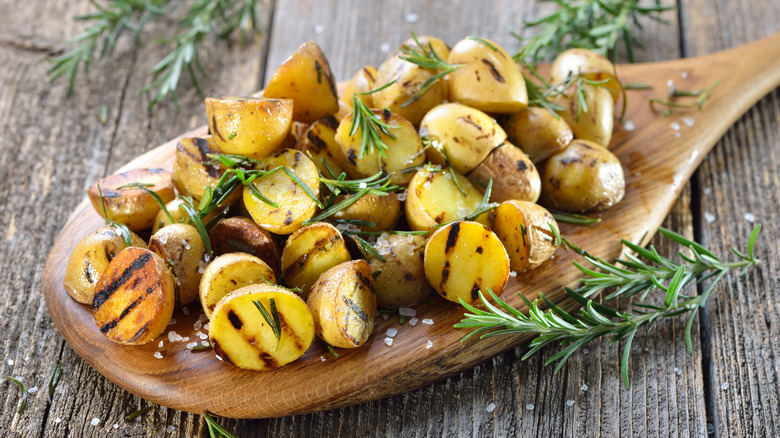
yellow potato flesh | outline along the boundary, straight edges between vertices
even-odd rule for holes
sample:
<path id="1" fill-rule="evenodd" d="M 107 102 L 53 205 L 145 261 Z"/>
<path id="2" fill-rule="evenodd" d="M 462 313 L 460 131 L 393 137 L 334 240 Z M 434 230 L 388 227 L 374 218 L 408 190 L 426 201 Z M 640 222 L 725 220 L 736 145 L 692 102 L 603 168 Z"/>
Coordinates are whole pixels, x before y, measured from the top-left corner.
<path id="1" fill-rule="evenodd" d="M 339 126 L 339 121 L 333 116 L 326 116 L 311 125 L 302 140 L 300 149 L 305 152 L 314 163 L 323 175 L 330 178 L 337 178 L 344 170 L 346 159 L 336 139 L 336 132 Z M 327 164 L 323 163 L 323 159 Z"/>
<path id="2" fill-rule="evenodd" d="M 333 226 L 327 223 L 319 222 L 299 229 L 289 237 L 282 252 L 281 265 L 284 278 L 289 286 L 300 288 L 302 297 L 306 299 L 313 285 L 322 273 L 337 265 L 352 260 L 340 232 Z"/>
<path id="3" fill-rule="evenodd" d="M 207 98 L 205 103 L 209 128 L 213 138 L 216 149 L 221 153 L 242 155 L 255 159 L 261 159 L 268 155 L 278 148 L 286 137 L 291 127 L 293 110 L 293 101 L 285 99 L 253 98 L 224 97 L 226 98 Z"/>
<path id="4" fill-rule="evenodd" d="M 437 226 L 447 222 L 462 218 L 473 213 L 482 199 L 482 194 L 473 186 L 469 180 L 457 173 L 453 174 L 448 171 L 431 167 L 425 167 L 416 173 L 409 184 L 405 206 L 406 218 L 412 230 L 421 231 L 433 231 Z M 461 194 L 452 178 L 457 178 L 466 195 Z M 480 216 L 479 221 L 486 223 L 487 214 Z"/>
<path id="5" fill-rule="evenodd" d="M 205 314 L 210 318 L 219 301 L 225 296 L 240 288 L 254 284 L 261 284 L 267 282 L 276 283 L 276 277 L 272 269 L 262 259 L 246 253 L 230 253 L 216 257 L 205 269 L 199 285 L 199 297 Z"/>
<path id="6" fill-rule="evenodd" d="M 344 92 L 340 100 L 351 108 L 353 103 L 353 95 L 357 93 L 363 93 L 374 90 L 377 76 L 377 70 L 372 66 L 366 66 L 356 72 L 344 88 Z M 362 94 L 364 95 L 357 96 L 370 108 L 374 107 L 372 94 Z"/>

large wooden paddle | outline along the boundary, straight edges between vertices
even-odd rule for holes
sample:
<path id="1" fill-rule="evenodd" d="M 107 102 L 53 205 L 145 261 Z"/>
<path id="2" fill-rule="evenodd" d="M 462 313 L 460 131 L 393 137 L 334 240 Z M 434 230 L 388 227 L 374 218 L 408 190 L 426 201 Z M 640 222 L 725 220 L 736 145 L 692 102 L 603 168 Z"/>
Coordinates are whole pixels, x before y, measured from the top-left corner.
<path id="1" fill-rule="evenodd" d="M 148 400 L 172 408 L 197 413 L 209 411 L 222 416 L 241 418 L 273 417 L 328 409 L 364 402 L 412 390 L 465 370 L 528 339 L 523 336 L 508 336 L 459 342 L 469 331 L 452 328 L 464 315 L 461 306 L 440 299 L 417 307 L 417 319 L 431 319 L 433 324 L 400 325 L 397 318 L 380 319 L 369 344 L 353 351 L 341 350 L 339 359 L 334 358 L 321 343 L 315 343 L 301 359 L 281 369 L 267 372 L 244 371 L 216 359 L 212 351 L 193 353 L 184 348 L 187 342 L 169 342 L 165 335 L 148 345 L 137 347 L 120 346 L 107 340 L 97 329 L 88 308 L 71 300 L 62 287 L 66 261 L 77 242 L 103 223 L 86 200 L 76 208 L 54 244 L 45 267 L 43 291 L 51 318 L 67 342 L 95 369 L 121 387 Z M 646 245 L 662 222 L 682 188 L 707 153 L 733 123 L 759 99 L 780 85 L 780 33 L 754 43 L 703 57 L 655 63 L 618 66 L 618 73 L 623 82 L 644 82 L 653 86 L 652 90 L 630 91 L 626 119 L 632 122 L 634 130 L 617 127 L 611 147 L 623 163 L 627 177 L 626 197 L 618 206 L 602 214 L 602 223 L 588 226 L 561 226 L 564 236 L 595 255 L 611 260 L 621 254 L 621 238 Z M 559 249 L 554 259 L 531 272 L 511 279 L 504 295 L 509 303 L 524 310 L 518 291 L 533 299 L 541 291 L 568 311 L 577 306 L 562 293 L 563 286 L 575 284 L 581 275 L 571 263 L 577 255 Z M 666 97 L 670 80 L 681 90 L 703 89 L 721 80 L 701 110 L 673 111 L 668 117 L 650 110 L 649 97 Z M 171 168 L 177 139 L 171 141 L 129 162 L 123 169 L 142 167 Z M 200 341 L 193 326 L 202 310 L 191 304 L 189 317 L 178 310 L 174 316 L 177 322 L 168 328 L 192 341 Z M 388 327 L 400 330 L 391 347 L 382 342 Z M 184 136 L 205 135 L 205 126 Z M 163 359 L 153 357 L 159 350 Z"/>

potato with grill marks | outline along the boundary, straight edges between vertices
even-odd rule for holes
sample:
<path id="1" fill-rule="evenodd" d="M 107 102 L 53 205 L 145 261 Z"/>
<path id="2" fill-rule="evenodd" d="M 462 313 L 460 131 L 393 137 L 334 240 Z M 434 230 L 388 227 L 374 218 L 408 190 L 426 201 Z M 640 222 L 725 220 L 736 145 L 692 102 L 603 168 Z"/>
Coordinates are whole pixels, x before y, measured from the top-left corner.
<path id="1" fill-rule="evenodd" d="M 171 172 L 161 169 L 135 169 L 106 177 L 89 187 L 87 193 L 91 203 L 101 217 L 105 217 L 100 195 L 102 193 L 108 217 L 116 222 L 124 224 L 132 231 L 139 231 L 152 228 L 156 215 L 161 209 L 159 205 L 151 195 L 141 188 L 129 186 L 129 184 L 137 183 L 156 193 L 165 204 L 174 199 L 175 195 Z"/>
<path id="2" fill-rule="evenodd" d="M 321 174 L 329 178 L 331 177 L 336 178 L 344 171 L 345 165 L 345 158 L 340 146 L 336 140 L 336 132 L 339 126 L 339 121 L 333 116 L 326 116 L 310 125 L 297 148 L 302 151 L 312 160 L 319 170 Z M 327 164 L 323 164 L 323 159 Z M 332 177 L 329 172 L 333 172 Z"/>
<path id="3" fill-rule="evenodd" d="M 321 274 L 335 266 L 351 260 L 350 256 L 341 233 L 331 224 L 323 222 L 319 222 L 299 229 L 288 238 L 282 251 L 281 262 L 282 274 L 287 285 L 301 289 L 301 296 L 306 299 L 312 287 Z"/>
<path id="4" fill-rule="evenodd" d="M 198 231 L 193 225 L 185 224 L 172 224 L 161 229 L 150 237 L 149 249 L 168 262 L 174 276 L 176 297 L 175 302 L 177 307 L 186 305 L 198 299 L 198 290 L 202 274 L 198 269 L 206 253 L 205 245 Z"/>
<path id="5" fill-rule="evenodd" d="M 516 145 L 525 152 L 534 164 L 539 164 L 553 154 L 565 148 L 574 138 L 571 127 L 562 119 L 544 108 L 533 106 L 509 116 L 504 121 L 502 125 L 508 136 L 509 141 Z"/>
<path id="6" fill-rule="evenodd" d="M 377 304 L 370 265 L 364 260 L 355 260 L 338 265 L 325 272 L 314 285 L 306 302 L 313 316 L 316 334 L 324 341 L 332 346 L 346 348 L 357 348 L 366 343 L 373 330 Z"/>
<path id="7" fill-rule="evenodd" d="M 558 229 L 557 222 L 547 210 L 536 204 L 525 201 L 512 200 L 504 202 L 490 213 L 491 230 L 498 236 L 507 251 L 510 261 L 510 267 L 517 272 L 522 272 L 535 268 L 550 258 L 555 251 L 554 240 L 554 234 L 551 227 Z"/>
<path id="8" fill-rule="evenodd" d="M 417 231 L 433 231 L 441 224 L 462 218 L 473 213 L 481 201 L 483 194 L 466 178 L 456 172 L 452 173 L 446 170 L 433 166 L 426 166 L 418 171 L 412 179 L 408 187 L 405 208 L 406 219 L 411 229 Z M 487 225 L 487 214 L 479 216 L 478 221 L 483 221 Z M 461 193 L 455 182 L 456 178 L 465 194 Z"/>
<path id="9" fill-rule="evenodd" d="M 165 261 L 153 252 L 142 248 L 130 247 L 121 251 L 109 264 L 97 284 L 92 304 L 94 320 L 100 332 L 114 342 L 127 345 L 139 345 L 148 343 L 164 332 L 172 316 L 175 304 L 174 281 Z"/>
<path id="10" fill-rule="evenodd" d="M 373 90 L 375 87 L 377 75 L 377 69 L 372 66 L 365 66 L 353 75 L 345 87 L 340 100 L 351 108 L 353 104 L 353 95 L 357 93 L 364 93 Z M 367 107 L 371 108 L 375 107 L 372 94 L 365 94 L 358 96 Z"/>
<path id="11" fill-rule="evenodd" d="M 222 219 L 208 232 L 214 254 L 219 255 L 238 252 L 246 253 L 258 257 L 271 267 L 276 275 L 281 275 L 280 264 L 281 251 L 276 238 L 269 232 L 260 227 L 250 219 L 242 216 L 237 216 L 229 218 Z"/>
<path id="12" fill-rule="evenodd" d="M 126 242 L 113 226 L 104 226 L 84 237 L 76 246 L 71 254 L 67 264 L 63 281 L 63 285 L 67 293 L 76 301 L 83 304 L 91 304 L 94 297 L 95 287 L 106 268 L 115 256 L 126 247 Z M 131 232 L 131 246 L 146 248 L 146 244 L 139 236 Z"/>
<path id="13" fill-rule="evenodd" d="M 235 291 L 221 300 L 212 313 L 209 330 L 209 339 L 217 355 L 223 360 L 241 368 L 255 370 L 266 370 L 278 368 L 291 362 L 302 356 L 312 343 L 314 336 L 314 325 L 312 316 L 305 302 L 294 293 L 281 287 L 267 284 L 257 284 L 244 287 Z M 262 306 L 268 314 L 271 323 L 265 318 L 257 306 Z M 274 332 L 274 328 L 278 329 L 279 339 Z"/>
<path id="14" fill-rule="evenodd" d="M 358 225 L 359 228 L 365 231 L 383 231 L 391 229 L 398 221 L 400 217 L 402 209 L 402 204 L 396 193 L 390 193 L 385 196 L 381 196 L 376 194 L 368 193 L 361 197 L 351 205 L 335 213 L 331 218 L 335 220 L 353 220 L 369 222 L 374 226 Z M 341 202 L 349 196 L 347 195 L 340 195 L 335 198 L 335 203 Z"/>
<path id="15" fill-rule="evenodd" d="M 261 227 L 273 233 L 280 234 L 290 234 L 301 227 L 303 222 L 313 217 L 318 206 L 297 183 L 281 170 L 257 178 L 248 186 L 244 186 L 243 197 L 244 205 L 254 221 Z M 307 186 L 315 196 L 319 196 L 320 188 L 319 175 L 317 166 L 299 150 L 285 149 L 276 153 L 264 160 L 264 170 L 270 170 L 280 166 L 287 167 Z M 255 192 L 260 194 L 278 206 L 270 205 L 259 198 Z"/>
<path id="16" fill-rule="evenodd" d="M 490 202 L 499 202 L 514 199 L 536 202 L 540 196 L 541 188 L 540 176 L 534 164 L 521 150 L 510 143 L 504 142 L 490 153 L 487 158 L 468 174 L 468 179 L 477 186 L 486 187 L 489 181 L 493 180 Z"/>
<path id="17" fill-rule="evenodd" d="M 214 164 L 214 160 L 208 157 L 209 154 L 216 154 L 217 152 L 212 136 L 203 138 L 199 137 L 187 138 L 182 139 L 177 143 L 172 174 L 173 183 L 176 189 L 180 194 L 199 200 L 204 194 L 206 187 L 215 187 L 227 168 L 220 164 Z M 240 196 L 240 191 L 235 191 L 224 204 L 233 204 Z"/>
<path id="18" fill-rule="evenodd" d="M 211 319 L 214 310 L 221 299 L 232 292 L 245 286 L 267 282 L 276 283 L 276 277 L 270 266 L 259 258 L 246 253 L 238 252 L 218 256 L 204 270 L 199 287 L 200 300 L 205 314 Z"/>
<path id="19" fill-rule="evenodd" d="M 210 97 L 205 100 L 206 113 L 210 132 L 217 150 L 222 153 L 229 154 L 239 154 L 255 159 L 262 159 L 280 147 L 291 128 L 293 112 L 293 101 L 286 99 L 278 99 L 242 97 L 228 97 L 216 98 Z"/>
<path id="20" fill-rule="evenodd" d="M 154 234 L 160 229 L 173 223 L 190 223 L 191 221 L 189 216 L 185 210 L 181 207 L 186 201 L 181 198 L 176 198 L 166 204 L 166 209 L 174 221 L 172 222 L 161 208 L 157 215 L 156 215 L 152 229 L 152 234 Z M 204 224 L 207 224 L 220 213 L 221 209 L 216 209 L 201 219 Z M 240 195 L 240 191 L 236 191 Z"/>
<path id="21" fill-rule="evenodd" d="M 486 294 L 487 287 L 500 296 L 509 278 L 510 264 L 506 249 L 497 236 L 483 225 L 476 222 L 463 221 L 450 224 L 441 228 L 430 237 L 425 247 L 424 260 L 425 275 L 433 287 L 441 296 L 450 301 L 457 302 L 461 299 L 467 303 L 473 304 L 479 301 L 479 292 Z"/>

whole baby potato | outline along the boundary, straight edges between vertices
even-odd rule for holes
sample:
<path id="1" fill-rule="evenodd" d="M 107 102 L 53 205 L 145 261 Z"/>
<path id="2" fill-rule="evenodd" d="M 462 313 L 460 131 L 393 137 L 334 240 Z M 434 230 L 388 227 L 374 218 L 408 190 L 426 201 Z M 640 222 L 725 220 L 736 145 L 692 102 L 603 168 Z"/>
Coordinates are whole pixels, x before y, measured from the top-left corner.
<path id="1" fill-rule="evenodd" d="M 152 228 L 156 215 L 162 209 L 154 198 L 145 189 L 130 185 L 136 183 L 157 194 L 164 203 L 169 202 L 174 199 L 175 195 L 171 172 L 163 169 L 134 169 L 106 177 L 89 187 L 87 193 L 91 203 L 97 212 L 102 216 L 123 224 L 133 231 L 139 231 Z M 103 206 L 105 202 L 105 213 Z"/>
<path id="2" fill-rule="evenodd" d="M 566 94 L 562 94 L 555 98 L 555 102 L 564 109 L 558 113 L 561 117 L 571 128 L 575 139 L 589 140 L 605 147 L 609 147 L 614 125 L 614 100 L 609 90 L 603 87 L 587 85 L 582 85 L 586 93 L 585 102 L 587 109 L 578 101 L 574 85 L 566 90 Z"/>
<path id="3" fill-rule="evenodd" d="M 571 75 L 581 74 L 590 80 L 597 81 L 610 80 L 603 85 L 612 91 L 610 91 L 615 99 L 622 93 L 622 85 L 618 79 L 615 65 L 604 56 L 588 49 L 574 48 L 565 51 L 559 54 L 554 61 L 550 73 L 552 78 L 552 82 L 555 83 L 565 79 Z"/>
<path id="4" fill-rule="evenodd" d="M 432 289 L 426 277 L 423 260 L 426 237 L 418 235 L 407 235 L 392 234 L 379 237 L 375 247 L 385 261 L 372 256 L 367 259 L 372 271 L 378 273 L 374 279 L 378 307 L 391 309 L 416 306 L 426 299 Z"/>
<path id="5" fill-rule="evenodd" d="M 525 152 L 533 163 L 537 165 L 553 154 L 565 148 L 574 137 L 571 127 L 560 117 L 541 107 L 531 106 L 522 111 L 508 116 L 501 125 L 506 132 L 509 140 Z"/>
<path id="6" fill-rule="evenodd" d="M 493 182 L 490 200 L 492 202 L 502 202 L 508 200 L 521 200 L 536 202 L 540 196 L 541 186 L 539 173 L 533 163 L 521 150 L 510 143 L 504 142 L 490 153 L 487 158 L 468 175 L 468 179 L 477 186 L 485 187 L 492 178 Z"/>
<path id="7" fill-rule="evenodd" d="M 575 213 L 584 213 L 605 210 L 615 205 L 623 198 L 625 191 L 625 176 L 620 162 L 617 157 L 605 148 L 593 142 L 582 140 L 574 140 L 567 148 L 550 157 L 542 168 L 541 176 L 542 182 L 542 204 L 558 210 Z"/>

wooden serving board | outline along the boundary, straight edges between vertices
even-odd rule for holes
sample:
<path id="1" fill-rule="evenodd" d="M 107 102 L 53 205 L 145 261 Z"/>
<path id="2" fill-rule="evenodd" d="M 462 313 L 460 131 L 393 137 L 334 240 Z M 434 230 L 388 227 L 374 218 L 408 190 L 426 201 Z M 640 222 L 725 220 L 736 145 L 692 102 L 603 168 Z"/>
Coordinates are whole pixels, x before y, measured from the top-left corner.
<path id="1" fill-rule="evenodd" d="M 326 410 L 381 398 L 415 389 L 472 367 L 529 339 L 524 336 L 507 336 L 459 342 L 469 331 L 452 328 L 464 315 L 461 306 L 437 298 L 416 308 L 419 323 L 400 325 L 397 317 L 380 318 L 368 346 L 353 350 L 340 349 L 338 360 L 316 341 L 301 359 L 280 369 L 266 372 L 241 370 L 218 360 L 212 351 L 190 353 L 185 346 L 188 342 L 200 341 L 193 326 L 202 312 L 198 305 L 189 305 L 189 317 L 177 310 L 170 328 L 190 341 L 170 342 L 165 334 L 146 346 L 128 347 L 112 343 L 97 330 L 89 308 L 71 300 L 62 286 L 66 263 L 73 248 L 87 234 L 104 224 L 86 199 L 74 211 L 51 249 L 44 272 L 43 291 L 51 318 L 69 345 L 100 373 L 137 396 L 171 408 L 196 413 L 208 411 L 221 416 L 240 418 L 263 418 Z M 621 255 L 621 238 L 646 245 L 662 222 L 683 187 L 705 155 L 734 122 L 757 101 L 780 84 L 780 33 L 751 44 L 703 57 L 648 64 L 620 65 L 617 73 L 624 82 L 643 82 L 652 85 L 653 90 L 629 91 L 626 121 L 632 121 L 633 131 L 617 124 L 611 147 L 623 164 L 627 178 L 626 196 L 618 206 L 602 214 L 602 223 L 586 226 L 560 224 L 562 233 L 570 240 L 598 256 L 611 260 Z M 554 258 L 535 270 L 510 279 L 504 294 L 509 304 L 524 310 L 518 291 L 533 300 L 540 291 L 569 311 L 577 305 L 565 297 L 562 286 L 575 285 L 581 275 L 571 262 L 578 256 L 559 248 Z M 708 87 L 717 80 L 721 80 L 701 110 L 672 111 L 670 117 L 652 111 L 647 101 L 651 96 L 666 98 L 669 80 L 684 91 Z M 122 169 L 141 167 L 172 167 L 177 138 L 129 162 Z M 383 339 L 388 328 L 399 329 L 391 347 Z M 205 135 L 205 126 L 181 136 Z M 432 325 L 422 323 L 422 319 L 432 319 Z M 153 357 L 159 351 L 163 359 Z"/>

